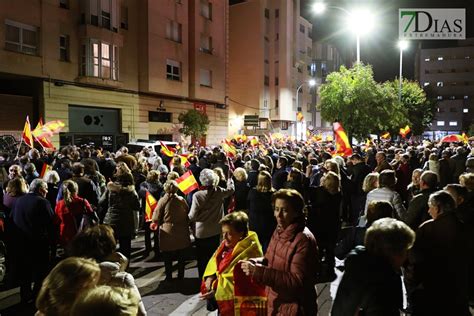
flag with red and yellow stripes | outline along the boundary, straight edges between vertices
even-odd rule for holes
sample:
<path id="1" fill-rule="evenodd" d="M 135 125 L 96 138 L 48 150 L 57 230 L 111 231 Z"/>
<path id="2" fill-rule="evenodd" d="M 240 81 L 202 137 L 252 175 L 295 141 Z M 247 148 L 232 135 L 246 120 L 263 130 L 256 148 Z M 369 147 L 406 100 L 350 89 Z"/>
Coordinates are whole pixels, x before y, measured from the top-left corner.
<path id="1" fill-rule="evenodd" d="M 175 180 L 178 184 L 179 189 L 185 194 L 188 194 L 195 190 L 199 188 L 199 186 L 191 171 L 187 171 L 187 172 L 177 179 Z"/>
<path id="2" fill-rule="evenodd" d="M 22 138 L 25 143 L 26 144 L 30 147 L 33 148 L 34 143 L 33 138 L 32 132 L 31 131 L 31 127 L 29 119 L 29 116 L 27 116 L 26 119 L 22 135 Z"/>
<path id="3" fill-rule="evenodd" d="M 411 131 L 410 127 L 407 124 L 405 128 L 400 128 L 399 133 L 402 137 L 402 138 L 406 138 L 406 137 Z"/>
<path id="4" fill-rule="evenodd" d="M 48 172 L 52 170 L 52 166 L 48 164 L 44 163 L 43 164 L 42 169 L 40 174 L 40 178 L 44 178 L 44 177 L 47 173 Z"/>
<path id="5" fill-rule="evenodd" d="M 173 157 L 175 153 L 175 150 L 172 149 L 167 146 L 162 142 L 160 140 L 160 145 L 161 147 L 160 152 L 169 157 Z"/>
<path id="6" fill-rule="evenodd" d="M 347 135 L 342 126 L 339 122 L 334 122 L 333 125 L 335 137 L 336 149 L 334 154 L 339 155 L 345 157 L 352 155 L 352 149 Z"/>
<path id="7" fill-rule="evenodd" d="M 158 202 L 157 201 L 153 196 L 154 195 L 150 194 L 147 190 L 145 200 L 146 203 L 145 208 L 145 220 L 146 222 L 150 222 L 152 220 L 152 216 L 155 208 L 156 208 Z"/>
<path id="8" fill-rule="evenodd" d="M 227 156 L 231 158 L 235 157 L 237 153 L 237 151 L 234 145 L 230 140 L 227 139 L 226 138 L 222 144 L 222 147 L 224 151 L 225 151 Z"/>
<path id="9" fill-rule="evenodd" d="M 302 112 L 297 112 L 297 120 L 298 122 L 302 122 L 304 120 L 304 116 Z"/>
<path id="10" fill-rule="evenodd" d="M 50 139 L 42 129 L 43 127 L 43 123 L 41 117 L 36 127 L 32 132 L 33 135 L 36 141 L 41 144 L 42 147 L 46 149 L 46 148 L 50 149 L 55 150 L 55 148 Z"/>

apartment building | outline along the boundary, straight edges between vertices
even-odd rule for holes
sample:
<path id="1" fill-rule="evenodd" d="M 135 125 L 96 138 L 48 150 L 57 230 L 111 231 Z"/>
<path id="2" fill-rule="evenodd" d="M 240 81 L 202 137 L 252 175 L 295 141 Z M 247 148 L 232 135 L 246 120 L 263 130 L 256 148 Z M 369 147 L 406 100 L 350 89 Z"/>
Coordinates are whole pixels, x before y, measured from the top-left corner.
<path id="1" fill-rule="evenodd" d="M 308 111 L 311 118 L 311 125 L 314 130 L 319 130 L 323 132 L 333 132 L 332 122 L 324 121 L 321 116 L 321 112 L 317 105 L 318 105 L 320 101 L 318 91 L 322 84 L 326 83 L 326 78 L 328 74 L 334 71 L 339 71 L 340 66 L 344 64 L 344 59 L 336 46 L 328 43 L 317 41 L 313 41 L 313 58 L 311 66 L 311 73 L 316 81 L 316 87 L 313 94 L 313 102 L 311 103 L 317 106 L 312 106 Z"/>
<path id="2" fill-rule="evenodd" d="M 425 134 L 426 137 L 438 138 L 450 133 L 458 133 L 462 131 L 468 131 L 470 126 L 474 123 L 474 109 L 473 105 L 474 97 L 474 39 L 470 39 L 459 42 L 457 47 L 430 49 L 420 49 L 418 53 L 417 67 L 418 71 L 417 77 L 422 87 L 437 98 L 437 112 L 430 129 Z"/>
<path id="3" fill-rule="evenodd" d="M 302 123 L 297 123 L 297 113 L 299 109 L 303 114 L 311 101 L 310 90 L 307 84 L 310 78 L 308 66 L 311 62 L 312 40 L 312 25 L 300 16 L 300 0 L 289 1 L 283 0 L 248 0 L 230 6 L 229 93 L 229 134 L 244 132 L 248 134 L 254 133 L 258 134 L 267 131 L 277 132 L 300 137 L 301 131 L 306 129 L 306 114 Z M 258 127 L 245 127 L 245 116 L 258 116 L 259 122 Z M 296 89 L 303 83 L 296 105 Z"/>
<path id="4" fill-rule="evenodd" d="M 225 1 L 209 0 L 49 0 L 36 1 L 20 0 L 13 2 L 0 1 L 0 39 L 3 43 L 0 53 L 0 102 L 3 114 L 0 118 L 1 133 L 20 134 L 27 114 L 34 125 L 41 118 L 47 121 L 57 119 L 64 121 L 66 126 L 60 136 L 52 140 L 58 145 L 88 143 L 114 148 L 130 139 L 158 139 L 182 141 L 184 137 L 179 133 L 178 114 L 192 108 L 207 113 L 211 122 L 207 138 L 202 140 L 214 145 L 227 135 L 226 83 L 228 6 Z"/>

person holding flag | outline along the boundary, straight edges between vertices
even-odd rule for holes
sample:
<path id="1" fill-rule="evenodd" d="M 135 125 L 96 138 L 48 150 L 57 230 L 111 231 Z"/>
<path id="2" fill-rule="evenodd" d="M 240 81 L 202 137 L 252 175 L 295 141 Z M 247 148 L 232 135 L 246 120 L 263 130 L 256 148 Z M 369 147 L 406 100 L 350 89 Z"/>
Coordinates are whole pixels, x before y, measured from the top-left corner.
<path id="1" fill-rule="evenodd" d="M 172 281 L 172 264 L 173 260 L 178 260 L 178 279 L 183 279 L 185 269 L 184 250 L 191 245 L 189 233 L 189 221 L 188 217 L 189 207 L 185 199 L 177 194 L 179 188 L 177 181 L 167 181 L 164 185 L 164 190 L 165 194 L 158 202 L 158 204 L 153 214 L 152 221 L 149 228 L 154 231 L 159 228 L 159 244 L 164 259 L 165 267 L 166 281 Z"/>

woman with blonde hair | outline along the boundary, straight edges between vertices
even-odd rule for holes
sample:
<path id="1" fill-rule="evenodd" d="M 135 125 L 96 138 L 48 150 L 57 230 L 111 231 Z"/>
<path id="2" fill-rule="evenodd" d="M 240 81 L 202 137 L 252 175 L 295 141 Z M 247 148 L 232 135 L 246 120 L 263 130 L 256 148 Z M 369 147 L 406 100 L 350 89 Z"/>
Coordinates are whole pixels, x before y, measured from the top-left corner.
<path id="1" fill-rule="evenodd" d="M 96 215 L 88 201 L 78 195 L 78 187 L 77 183 L 71 180 L 67 180 L 62 183 L 62 188 L 63 198 L 56 203 L 55 211 L 59 226 L 59 242 L 63 248 L 68 248 L 69 244 L 86 223 L 85 221 L 91 220 L 97 223 L 98 219 Z"/>
<path id="2" fill-rule="evenodd" d="M 320 182 L 320 186 L 315 188 L 311 188 L 308 195 L 310 207 L 308 211 L 307 226 L 315 236 L 320 250 L 320 255 L 324 262 L 321 278 L 325 281 L 333 281 L 336 277 L 334 269 L 335 265 L 334 251 L 341 226 L 341 214 L 342 202 L 341 185 L 339 175 L 331 170 L 323 175 Z"/>
<path id="3" fill-rule="evenodd" d="M 71 309 L 71 316 L 96 315 L 119 316 L 134 316 L 138 314 L 139 310 L 139 299 L 134 292 L 129 289 L 120 288 L 118 287 L 112 287 L 103 285 L 82 294 L 75 302 Z"/>
<path id="4" fill-rule="evenodd" d="M 49 274 L 44 280 L 36 300 L 37 316 L 56 316 L 69 315 L 72 305 L 77 297 L 82 294 L 93 288 L 98 284 L 100 277 L 100 270 L 99 266 L 94 260 L 90 259 L 74 257 L 70 257 L 60 262 Z"/>
<path id="5" fill-rule="evenodd" d="M 248 212 L 250 229 L 256 232 L 258 236 L 264 252 L 265 252 L 272 235 L 276 227 L 276 221 L 273 214 L 272 201 L 272 196 L 275 191 L 272 186 L 272 177 L 268 171 L 261 171 L 258 175 L 257 182 L 257 186 L 249 191 L 247 202 L 248 206 Z"/>
<path id="6" fill-rule="evenodd" d="M 48 191 L 46 197 L 46 199 L 50 202 L 52 210 L 53 209 L 55 209 L 57 201 L 56 200 L 58 195 L 59 189 L 60 176 L 59 175 L 57 171 L 51 170 L 46 173 L 43 178 L 46 182 L 48 186 Z"/>

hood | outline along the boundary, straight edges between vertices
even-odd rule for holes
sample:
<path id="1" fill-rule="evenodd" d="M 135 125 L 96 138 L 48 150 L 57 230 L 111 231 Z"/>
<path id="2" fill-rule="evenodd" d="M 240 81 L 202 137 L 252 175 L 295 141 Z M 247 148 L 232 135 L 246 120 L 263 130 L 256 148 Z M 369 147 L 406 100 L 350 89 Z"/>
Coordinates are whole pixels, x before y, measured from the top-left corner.
<path id="1" fill-rule="evenodd" d="M 107 189 L 111 192 L 115 192 L 126 191 L 131 192 L 135 189 L 134 185 L 123 186 L 116 182 L 109 182 L 107 185 Z"/>

